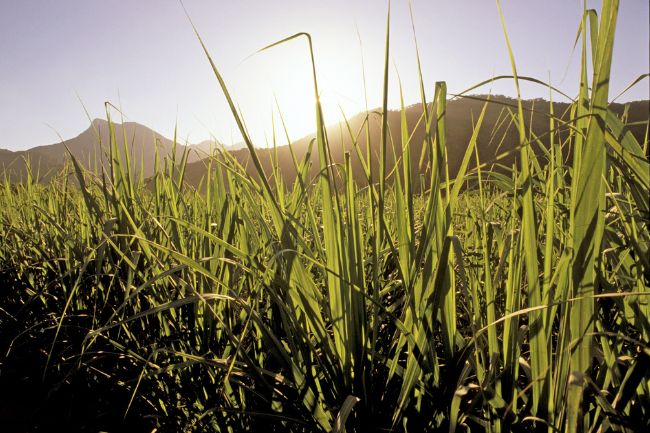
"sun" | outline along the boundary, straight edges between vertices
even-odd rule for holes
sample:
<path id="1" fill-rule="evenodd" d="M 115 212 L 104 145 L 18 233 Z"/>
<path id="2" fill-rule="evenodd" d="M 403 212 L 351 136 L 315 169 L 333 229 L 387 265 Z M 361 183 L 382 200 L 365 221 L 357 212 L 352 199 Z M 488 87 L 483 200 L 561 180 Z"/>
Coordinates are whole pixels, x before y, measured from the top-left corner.
<path id="1" fill-rule="evenodd" d="M 313 134 L 316 129 L 316 98 L 314 92 L 314 80 L 312 66 L 308 52 L 300 41 L 296 40 L 249 57 L 235 71 L 235 88 L 233 93 L 238 100 L 242 102 L 241 109 L 254 142 L 258 146 L 263 147 L 272 145 L 275 132 L 276 142 L 286 144 L 285 130 L 291 141 Z M 339 63 L 323 58 L 321 62 L 317 57 L 316 72 L 320 102 L 326 125 L 336 124 L 364 110 L 363 94 L 359 92 L 358 80 L 353 77 L 354 70 L 347 71 L 341 70 Z"/>

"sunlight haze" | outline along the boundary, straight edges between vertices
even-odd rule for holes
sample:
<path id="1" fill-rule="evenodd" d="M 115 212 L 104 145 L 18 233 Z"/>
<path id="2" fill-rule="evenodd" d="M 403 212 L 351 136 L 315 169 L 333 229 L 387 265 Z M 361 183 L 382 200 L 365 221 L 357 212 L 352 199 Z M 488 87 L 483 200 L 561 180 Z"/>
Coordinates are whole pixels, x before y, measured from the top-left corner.
<path id="1" fill-rule="evenodd" d="M 4 61 L 0 73 L 0 148 L 15 150 L 57 142 L 58 135 L 70 139 L 88 127 L 87 109 L 91 118 L 105 118 L 104 100 L 122 108 L 126 120 L 141 123 L 171 138 L 177 124 L 179 141 L 195 143 L 213 137 L 227 144 L 241 141 L 228 107 L 182 6 L 177 0 L 47 1 L 3 1 L 0 7 L 0 52 Z M 221 1 L 187 0 L 183 3 L 239 106 L 256 146 L 272 145 L 272 121 L 274 117 L 279 144 L 286 144 L 277 106 L 284 117 L 291 141 L 314 131 L 314 99 L 306 40 L 301 38 L 257 54 L 258 49 L 298 32 L 309 32 L 313 38 L 321 99 L 328 124 L 342 120 L 341 110 L 349 117 L 365 109 L 362 57 L 364 62 L 370 109 L 381 105 L 387 2 L 365 0 L 343 1 Z M 412 4 L 427 97 L 430 101 L 435 81 L 445 80 L 452 95 L 494 75 L 510 74 L 510 65 L 495 2 L 482 0 L 452 1 L 416 1 Z M 572 50 L 582 11 L 582 0 L 525 1 L 503 0 L 502 7 L 520 74 L 548 80 L 570 95 L 576 94 L 579 50 Z M 621 3 L 614 58 L 612 95 L 616 95 L 641 74 L 648 72 L 648 1 L 628 0 Z M 391 2 L 390 108 L 399 108 L 398 74 L 401 78 L 406 105 L 419 102 L 416 56 L 408 0 Z M 512 81 L 503 81 L 474 91 L 515 95 Z M 623 96 L 620 101 L 648 98 L 647 79 Z M 522 97 L 549 97 L 544 87 L 523 85 Z M 600 2 L 588 1 L 588 8 L 599 8 Z M 119 122 L 119 113 L 113 112 L 112 117 Z"/>

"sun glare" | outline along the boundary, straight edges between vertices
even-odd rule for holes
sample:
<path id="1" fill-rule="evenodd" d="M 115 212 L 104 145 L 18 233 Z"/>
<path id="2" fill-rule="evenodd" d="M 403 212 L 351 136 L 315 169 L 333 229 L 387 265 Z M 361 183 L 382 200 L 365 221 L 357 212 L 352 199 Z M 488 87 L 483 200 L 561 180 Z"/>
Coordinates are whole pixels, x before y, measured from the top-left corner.
<path id="1" fill-rule="evenodd" d="M 315 128 L 315 99 L 311 63 L 305 46 L 298 39 L 249 57 L 236 68 L 233 95 L 256 94 L 252 103 L 250 98 L 243 99 L 241 109 L 249 125 L 263 125 L 249 131 L 254 142 L 259 147 L 271 146 L 274 126 L 278 143 L 286 141 L 284 126 L 291 140 L 298 139 L 313 132 Z M 354 88 L 350 86 L 350 77 L 345 73 L 338 72 L 335 64 L 324 59 L 320 63 L 317 57 L 317 77 L 321 104 L 326 124 L 340 123 L 344 118 L 344 114 L 351 115 L 362 110 L 364 106 Z"/>

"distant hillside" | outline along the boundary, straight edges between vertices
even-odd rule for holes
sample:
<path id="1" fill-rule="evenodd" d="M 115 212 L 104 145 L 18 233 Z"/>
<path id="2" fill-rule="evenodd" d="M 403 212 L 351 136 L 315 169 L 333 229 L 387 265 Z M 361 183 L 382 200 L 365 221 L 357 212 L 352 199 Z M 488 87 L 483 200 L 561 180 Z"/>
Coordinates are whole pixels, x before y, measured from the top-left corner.
<path id="1" fill-rule="evenodd" d="M 109 142 L 109 129 L 106 120 L 95 119 L 86 131 L 64 142 L 32 148 L 26 151 L 14 152 L 0 149 L 0 175 L 6 170 L 12 180 L 25 179 L 24 158 L 29 158 L 33 172 L 39 171 L 41 180 L 46 181 L 63 167 L 67 156 L 65 145 L 82 165 L 92 170 L 107 164 L 107 150 L 102 150 Z M 496 163 L 496 156 L 501 155 L 497 163 L 510 167 L 516 162 L 519 138 L 508 111 L 516 108 L 516 100 L 502 96 L 492 96 L 478 138 L 477 147 L 480 160 L 485 163 Z M 484 104 L 485 94 L 448 101 L 446 117 L 448 161 L 450 176 L 456 175 L 475 124 Z M 156 143 L 161 160 L 171 154 L 173 141 L 140 124 L 130 122 L 122 124 L 114 124 L 116 136 L 121 147 L 125 137 L 129 144 L 131 161 L 137 174 L 142 169 L 145 178 L 153 175 Z M 381 126 L 378 108 L 368 114 L 360 113 L 349 119 L 349 128 L 356 137 L 363 155 L 367 152 L 366 143 L 370 142 L 370 149 L 373 156 L 371 163 L 376 172 L 378 168 Z M 548 138 L 550 103 L 539 99 L 523 101 L 528 134 L 540 138 L 533 147 L 538 154 L 543 154 L 540 145 L 547 146 Z M 334 163 L 343 163 L 345 152 L 350 152 L 356 181 L 366 183 L 347 125 L 340 123 L 327 127 L 327 133 Z M 412 174 L 426 173 L 427 167 L 419 167 L 426 127 L 421 119 L 423 110 L 421 103 L 406 108 L 406 116 L 411 136 Z M 186 171 L 186 181 L 196 187 L 207 172 L 207 156 L 217 147 L 223 146 L 214 140 L 188 146 L 190 151 Z M 609 106 L 620 115 L 627 109 L 627 120 L 630 130 L 640 143 L 644 143 L 647 123 L 650 116 L 650 100 Z M 388 172 L 393 167 L 395 158 L 401 158 L 401 123 L 399 111 L 390 111 L 388 117 L 390 136 L 387 158 Z M 289 184 L 295 181 L 296 173 L 288 145 L 276 148 L 279 169 L 284 181 Z M 258 177 L 252 166 L 248 149 L 241 143 L 224 148 L 243 165 L 251 176 Z M 274 149 L 258 147 L 257 152 L 267 176 L 272 173 Z M 310 143 L 315 138 L 313 134 L 292 143 L 298 161 L 304 159 Z M 555 117 L 567 118 L 568 103 L 553 103 Z M 315 144 L 312 149 L 310 176 L 316 176 L 318 171 L 318 152 Z M 563 155 L 566 160 L 571 157 L 571 149 L 564 149 Z M 366 140 L 365 118 L 368 118 L 369 140 Z M 177 155 L 181 154 L 185 146 L 177 145 Z"/>
<path id="2" fill-rule="evenodd" d="M 77 136 L 66 141 L 15 152 L 0 149 L 0 174 L 6 170 L 12 180 L 24 179 L 25 173 L 25 159 L 29 159 L 33 173 L 39 171 L 41 179 L 46 181 L 63 167 L 68 156 L 66 146 L 79 163 L 90 170 L 95 170 L 108 163 L 109 125 L 106 120 L 95 119 L 89 128 Z M 115 134 L 118 145 L 121 149 L 126 138 L 130 151 L 130 159 L 137 174 L 142 170 L 145 177 L 153 175 L 156 144 L 161 160 L 172 153 L 173 141 L 143 125 L 132 122 L 122 124 L 114 123 Z M 210 155 L 210 149 L 218 145 L 216 141 L 206 141 L 196 145 L 189 145 L 189 162 L 198 161 Z M 179 144 L 177 148 L 177 155 L 181 154 L 186 147 Z"/>
<path id="3" fill-rule="evenodd" d="M 509 154 L 497 162 L 510 168 L 519 154 L 515 151 L 519 141 L 518 133 L 507 110 L 516 108 L 517 100 L 501 96 L 493 96 L 487 110 L 478 137 L 477 145 L 480 161 L 484 163 L 494 163 L 497 155 Z M 486 95 L 450 100 L 447 105 L 446 122 L 449 172 L 452 177 L 457 173 L 477 119 L 483 107 Z M 350 152 L 356 181 L 365 183 L 361 164 L 354 149 L 348 128 L 343 122 L 326 128 L 334 163 L 343 163 L 345 152 Z M 548 146 L 548 138 L 550 105 L 548 101 L 539 99 L 523 101 L 523 106 L 526 113 L 526 128 L 529 135 L 538 137 L 541 144 Z M 412 174 L 426 171 L 426 167 L 418 167 L 425 135 L 425 125 L 419 121 L 423 112 L 422 103 L 405 108 L 407 120 L 411 134 L 410 146 L 412 157 Z M 391 143 L 394 143 L 396 159 L 401 157 L 401 130 L 400 111 L 389 111 L 388 122 L 391 137 L 387 159 L 388 171 L 395 165 Z M 650 100 L 621 104 L 612 104 L 611 108 L 621 115 L 628 104 L 627 123 L 648 121 L 650 114 Z M 370 143 L 373 167 L 376 173 L 379 165 L 379 151 L 381 131 L 380 117 L 377 113 L 380 109 L 370 111 L 369 119 Z M 284 181 L 290 184 L 295 181 L 296 173 L 288 146 L 277 147 L 277 158 Z M 350 129 L 358 139 L 362 154 L 367 154 L 365 125 L 366 113 L 361 113 L 349 119 Z M 187 181 L 196 186 L 206 173 L 206 161 L 198 161 L 188 165 L 186 172 Z M 273 149 L 261 148 L 256 151 L 268 176 L 272 171 Z M 299 162 L 304 158 L 310 141 L 314 139 L 314 134 L 293 142 L 293 147 Z M 230 152 L 256 178 L 257 174 L 252 166 L 248 149 Z M 553 103 L 554 116 L 568 118 L 569 103 Z M 636 125 L 628 127 L 640 143 L 645 140 L 646 125 Z M 311 156 L 311 177 L 318 174 L 318 152 L 315 144 Z M 567 160 L 571 155 L 571 149 L 565 149 L 563 155 Z M 537 142 L 533 148 L 539 154 L 544 153 Z"/>

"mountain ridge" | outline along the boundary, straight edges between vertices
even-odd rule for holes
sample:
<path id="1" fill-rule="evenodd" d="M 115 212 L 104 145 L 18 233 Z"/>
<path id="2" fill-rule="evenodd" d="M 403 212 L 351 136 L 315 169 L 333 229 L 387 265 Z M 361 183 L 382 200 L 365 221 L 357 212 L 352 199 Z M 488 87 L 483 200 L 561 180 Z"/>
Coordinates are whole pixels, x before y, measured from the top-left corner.
<path id="1" fill-rule="evenodd" d="M 89 127 L 74 137 L 58 142 L 34 147 L 24 150 L 13 151 L 6 149 L 0 149 L 0 174 L 6 173 L 12 181 L 24 179 L 26 174 L 25 160 L 29 160 L 31 172 L 39 171 L 41 180 L 47 181 L 64 166 L 69 151 L 81 165 L 88 169 L 95 171 L 102 165 L 108 162 L 110 137 L 109 124 L 106 119 L 94 118 Z M 161 159 L 171 155 L 173 148 L 173 140 L 142 124 L 135 122 L 113 123 L 117 146 L 122 150 L 125 136 L 128 143 L 134 170 L 138 173 L 142 170 L 144 178 L 153 175 L 156 146 Z M 212 149 L 222 145 L 215 140 L 206 140 L 197 144 L 176 144 L 176 152 L 180 155 L 186 148 L 188 152 L 188 162 L 194 162 L 209 156 Z"/>
<path id="2" fill-rule="evenodd" d="M 107 151 L 102 152 L 99 143 L 109 143 L 109 125 L 105 119 L 92 119 L 90 127 L 74 137 L 63 142 L 33 147 L 23 151 L 0 150 L 0 175 L 8 170 L 10 180 L 24 179 L 26 169 L 22 159 L 29 158 L 32 171 L 39 170 L 43 181 L 49 180 L 65 163 L 68 149 L 82 166 L 95 171 L 108 162 Z M 357 156 L 349 132 L 356 134 L 361 154 L 367 155 L 366 142 L 370 143 L 371 166 L 378 168 L 378 151 L 381 129 L 377 121 L 379 109 L 355 114 L 346 121 L 331 124 L 326 127 L 334 164 L 342 163 L 345 152 L 351 152 L 355 181 L 365 183 L 361 162 Z M 492 95 L 486 111 L 484 122 L 478 137 L 477 148 L 481 162 L 488 162 L 505 153 L 498 163 L 509 166 L 517 162 L 515 148 L 518 143 L 518 133 L 508 121 L 508 107 L 516 104 L 516 99 L 500 95 Z M 113 123 L 117 144 L 121 149 L 126 135 L 134 171 L 147 178 L 153 174 L 156 146 L 161 160 L 172 155 L 174 141 L 138 122 Z M 467 97 L 452 99 L 447 102 L 447 147 L 450 176 L 455 175 L 474 127 L 474 122 L 483 107 L 487 95 L 472 95 Z M 207 171 L 206 158 L 217 148 L 227 151 L 255 177 L 259 174 L 251 167 L 249 150 L 242 142 L 232 146 L 224 146 L 215 140 L 206 140 L 197 144 L 176 144 L 176 152 L 179 156 L 185 149 L 189 150 L 185 178 L 191 185 L 198 186 Z M 522 100 L 523 109 L 529 114 L 526 127 L 530 134 L 537 136 L 538 154 L 542 154 L 548 130 L 549 101 L 542 99 Z M 630 130 L 640 143 L 644 141 L 645 126 L 637 123 L 647 122 L 650 117 L 650 100 L 640 100 L 622 104 L 612 103 L 609 107 L 620 115 L 626 112 Z M 271 175 L 274 156 L 278 156 L 278 164 L 285 183 L 292 183 L 296 176 L 289 147 L 286 143 L 276 148 L 255 148 L 267 176 Z M 420 121 L 423 111 L 422 104 L 413 104 L 405 108 L 411 139 L 409 144 L 413 157 L 413 175 L 421 173 L 427 169 L 417 166 L 426 130 Z M 401 115 L 399 110 L 388 110 L 389 141 L 395 144 L 394 156 L 390 144 L 387 157 L 388 171 L 401 155 L 400 130 Z M 305 157 L 310 142 L 316 136 L 312 133 L 293 141 L 291 144 L 299 162 Z M 569 109 L 569 103 L 553 102 L 554 115 L 561 117 Z M 311 155 L 311 176 L 317 175 L 318 153 L 315 145 Z M 366 141 L 366 130 L 371 133 Z M 565 157 L 570 157 L 570 150 Z"/>
<path id="3" fill-rule="evenodd" d="M 502 171 L 516 163 L 519 152 L 515 151 L 519 143 L 519 134 L 509 119 L 508 108 L 516 109 L 517 100 L 501 95 L 492 95 L 485 114 L 483 125 L 478 135 L 477 148 L 480 162 Z M 347 124 L 343 122 L 326 126 L 333 164 L 343 164 L 345 153 L 349 152 L 355 181 L 362 184 L 367 183 L 361 163 L 348 132 L 348 127 L 356 135 L 360 153 L 367 156 L 365 121 L 369 119 L 371 165 L 374 172 L 378 174 L 381 125 L 377 109 L 360 113 L 349 118 Z M 488 95 L 473 95 L 448 101 L 446 114 L 447 152 L 450 176 L 455 177 L 472 134 L 475 123 Z M 548 146 L 548 136 L 550 109 L 549 101 L 541 99 L 521 101 L 526 114 L 526 132 L 539 138 L 533 140 L 533 148 L 540 157 L 544 155 L 544 147 Z M 408 127 L 411 137 L 409 144 L 411 155 L 413 179 L 418 179 L 419 174 L 427 174 L 427 167 L 419 167 L 426 132 L 423 122 L 418 122 L 423 112 L 422 104 L 413 104 L 405 108 Z M 290 184 L 296 180 L 296 172 L 288 145 L 276 148 L 257 148 L 256 153 L 268 178 L 273 172 L 273 166 L 276 156 L 283 182 Z M 390 173 L 395 163 L 401 156 L 401 113 L 397 110 L 388 110 L 389 141 L 386 172 Z M 650 116 L 650 101 L 642 100 L 623 104 L 611 103 L 610 108 L 621 116 L 627 109 L 628 123 L 647 122 Z M 198 187 L 207 170 L 205 161 L 197 161 L 187 165 L 185 172 L 188 183 Z M 310 141 L 315 139 L 315 135 L 311 134 L 291 142 L 297 161 L 303 161 Z M 258 173 L 253 167 L 248 149 L 244 148 L 230 153 L 247 169 L 249 176 L 258 177 Z M 553 102 L 553 113 L 557 118 L 568 118 L 569 103 Z M 318 153 L 315 144 L 310 157 L 310 179 L 318 175 Z M 645 125 L 634 124 L 627 127 L 641 144 L 645 139 Z M 563 156 L 567 162 L 572 154 L 571 149 L 565 149 Z M 471 158 L 470 167 L 475 166 L 475 158 Z M 395 144 L 394 154 L 390 142 Z"/>

